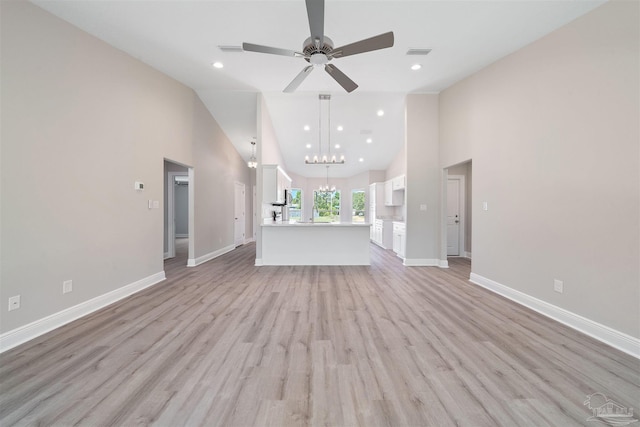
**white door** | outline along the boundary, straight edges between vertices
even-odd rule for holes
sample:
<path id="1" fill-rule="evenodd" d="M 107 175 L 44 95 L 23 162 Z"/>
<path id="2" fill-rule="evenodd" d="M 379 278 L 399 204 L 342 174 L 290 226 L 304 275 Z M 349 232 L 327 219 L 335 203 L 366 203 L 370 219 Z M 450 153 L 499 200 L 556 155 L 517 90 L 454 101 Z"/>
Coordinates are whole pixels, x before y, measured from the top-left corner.
<path id="1" fill-rule="evenodd" d="M 234 224 L 234 242 L 236 246 L 244 244 L 245 230 L 245 188 L 244 184 L 240 183 L 235 183 L 235 193 Z"/>
<path id="2" fill-rule="evenodd" d="M 447 256 L 460 256 L 460 251 L 459 245 L 460 239 L 460 180 L 456 179 L 448 179 L 447 186 Z"/>

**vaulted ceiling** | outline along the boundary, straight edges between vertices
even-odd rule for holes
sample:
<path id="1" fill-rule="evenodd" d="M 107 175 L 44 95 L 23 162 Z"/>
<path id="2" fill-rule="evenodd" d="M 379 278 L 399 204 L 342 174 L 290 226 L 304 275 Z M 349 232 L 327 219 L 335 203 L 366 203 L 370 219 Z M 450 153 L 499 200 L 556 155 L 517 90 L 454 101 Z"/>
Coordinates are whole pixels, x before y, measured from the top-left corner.
<path id="1" fill-rule="evenodd" d="M 264 96 L 288 170 L 303 176 L 323 176 L 323 168 L 304 165 L 304 156 L 318 151 L 319 93 L 331 94 L 331 144 L 340 144 L 339 152 L 346 156 L 346 164 L 334 167 L 333 176 L 351 176 L 366 170 L 381 170 L 387 167 L 404 142 L 404 96 L 409 93 L 436 93 L 505 56 L 540 38 L 601 4 L 603 0 L 534 1 L 378 0 L 326 0 L 324 32 L 339 46 L 389 31 L 394 31 L 395 43 L 392 48 L 336 59 L 332 62 L 360 86 L 349 95 L 321 68 L 315 69 L 294 94 L 281 92 L 308 63 L 303 59 L 250 52 L 225 52 L 219 46 L 238 47 L 247 42 L 299 51 L 310 32 L 304 0 L 269 1 L 167 0 L 106 1 L 66 0 L 31 0 L 32 2 L 194 89 L 243 157 L 249 158 L 252 138 L 256 135 L 256 101 L 258 92 Z M 407 55 L 407 50 L 432 49 L 427 56 Z M 214 62 L 222 62 L 223 68 L 211 67 Z M 415 63 L 423 66 L 418 70 L 410 69 Z M 384 116 L 377 116 L 377 110 L 384 110 Z"/>

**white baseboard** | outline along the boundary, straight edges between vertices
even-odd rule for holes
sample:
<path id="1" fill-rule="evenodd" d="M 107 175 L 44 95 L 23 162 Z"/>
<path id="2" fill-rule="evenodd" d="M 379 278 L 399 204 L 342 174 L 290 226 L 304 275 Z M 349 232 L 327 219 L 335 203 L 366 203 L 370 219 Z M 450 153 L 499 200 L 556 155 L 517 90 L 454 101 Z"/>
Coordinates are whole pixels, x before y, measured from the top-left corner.
<path id="1" fill-rule="evenodd" d="M 264 264 L 263 265 L 263 260 L 260 258 L 256 258 L 255 262 L 255 266 L 263 266 Z"/>
<path id="2" fill-rule="evenodd" d="M 471 259 L 472 257 L 472 253 L 467 251 L 465 251 L 463 256 L 466 258 Z"/>
<path id="3" fill-rule="evenodd" d="M 529 308 L 539 313 L 611 346 L 617 349 L 640 359 L 640 339 L 631 336 L 571 312 L 526 294 L 474 273 L 471 273 L 469 280 L 473 283 L 490 290 L 511 300 Z"/>
<path id="4" fill-rule="evenodd" d="M 158 283 L 166 279 L 165 273 L 162 271 L 107 293 L 43 318 L 0 335 L 0 353 L 8 350 L 37 337 L 96 311 L 102 308 Z"/>
<path id="5" fill-rule="evenodd" d="M 164 257 L 163 260 L 165 260 L 169 258 L 169 253 L 167 252 L 165 252 L 163 256 Z"/>
<path id="6" fill-rule="evenodd" d="M 439 262 L 438 266 L 441 268 L 449 268 L 448 260 L 444 259 L 446 260 L 439 260 Z"/>
<path id="7" fill-rule="evenodd" d="M 245 238 L 244 244 L 247 244 L 255 241 L 255 238 L 247 238 L 246 240 Z"/>
<path id="8" fill-rule="evenodd" d="M 438 259 L 411 259 L 405 258 L 403 264 L 405 266 L 436 266 L 436 267 L 440 266 L 440 260 Z"/>
<path id="9" fill-rule="evenodd" d="M 235 244 L 228 246 L 199 257 L 194 259 L 192 258 L 188 259 L 187 267 L 194 267 L 216 258 L 233 250 L 236 248 Z"/>

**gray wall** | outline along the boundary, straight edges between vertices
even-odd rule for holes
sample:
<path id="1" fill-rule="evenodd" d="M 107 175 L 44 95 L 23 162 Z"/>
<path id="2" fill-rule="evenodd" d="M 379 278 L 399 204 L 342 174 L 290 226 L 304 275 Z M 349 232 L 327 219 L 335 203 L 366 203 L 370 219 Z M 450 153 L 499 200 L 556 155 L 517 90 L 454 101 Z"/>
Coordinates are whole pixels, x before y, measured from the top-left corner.
<path id="1" fill-rule="evenodd" d="M 442 92 L 440 96 L 440 127 L 442 168 L 473 158 L 473 272 L 487 278 L 635 337 L 640 337 L 640 156 L 639 59 L 638 2 L 612 1 Z M 553 279 L 564 280 L 564 294 L 553 292 Z M 488 211 L 482 211 L 482 201 L 488 202 Z"/>
<path id="2" fill-rule="evenodd" d="M 442 171 L 439 165 L 438 95 L 426 94 L 411 94 L 406 97 L 406 140 L 405 147 L 407 155 L 406 164 L 406 188 L 405 192 L 406 208 L 406 228 L 407 232 L 405 260 L 407 264 L 438 264 L 440 257 L 441 179 Z M 419 205 L 426 205 L 426 210 L 421 210 Z"/>
<path id="3" fill-rule="evenodd" d="M 164 201 L 164 179 L 163 166 L 165 158 L 194 167 L 195 205 L 195 258 L 233 244 L 233 182 L 240 181 L 251 187 L 248 168 L 193 90 L 27 2 L 0 2 L 2 74 L 1 78 L 2 126 L 1 190 L 2 194 L 1 219 L 0 332 L 9 331 L 163 271 L 163 209 L 148 209 L 148 200 Z M 7 298 L 19 294 L 22 298 L 22 308 L 7 313 Z M 73 292 L 62 296 L 62 281 L 73 279 Z M 145 191 L 134 191 L 134 181 L 145 182 Z"/>

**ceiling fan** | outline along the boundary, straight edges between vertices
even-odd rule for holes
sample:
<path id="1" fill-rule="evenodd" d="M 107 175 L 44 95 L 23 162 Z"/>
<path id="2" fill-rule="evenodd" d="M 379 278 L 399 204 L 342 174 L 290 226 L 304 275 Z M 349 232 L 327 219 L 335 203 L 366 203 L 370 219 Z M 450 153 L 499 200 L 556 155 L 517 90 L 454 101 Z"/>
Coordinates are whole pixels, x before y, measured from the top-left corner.
<path id="1" fill-rule="evenodd" d="M 349 93 L 359 86 L 335 66 L 329 62 L 334 59 L 381 49 L 392 47 L 394 43 L 394 32 L 389 32 L 355 42 L 350 44 L 335 48 L 331 39 L 324 35 L 324 0 L 306 0 L 306 6 L 311 36 L 304 41 L 302 52 L 248 43 L 242 43 L 243 50 L 248 51 L 285 56 L 302 57 L 310 64 L 303 69 L 284 90 L 284 92 L 294 92 L 298 87 L 311 72 L 315 66 L 323 66 L 326 72 Z"/>

